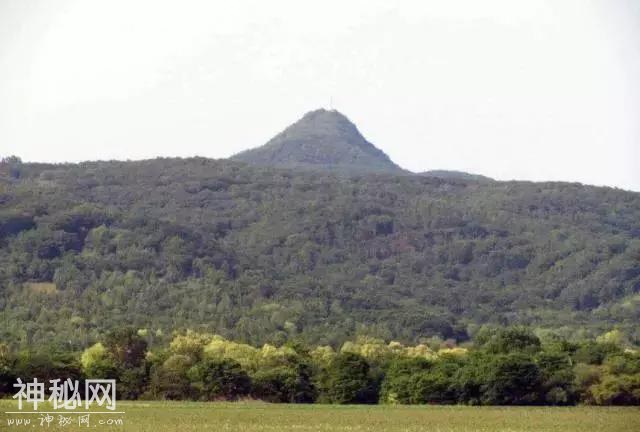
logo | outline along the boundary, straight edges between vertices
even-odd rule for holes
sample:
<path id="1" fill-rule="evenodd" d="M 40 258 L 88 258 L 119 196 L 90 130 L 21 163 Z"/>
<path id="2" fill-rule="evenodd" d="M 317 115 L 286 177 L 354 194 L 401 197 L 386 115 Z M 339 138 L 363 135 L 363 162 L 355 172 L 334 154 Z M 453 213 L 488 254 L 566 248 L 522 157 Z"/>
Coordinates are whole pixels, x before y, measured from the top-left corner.
<path id="1" fill-rule="evenodd" d="M 116 381 L 112 379 L 86 379 L 82 386 L 79 380 L 67 379 L 53 379 L 48 381 L 48 386 L 36 378 L 31 382 L 24 383 L 19 377 L 13 387 L 17 389 L 12 399 L 17 401 L 18 411 L 5 412 L 12 415 L 7 421 L 7 426 L 38 426 L 48 427 L 53 424 L 62 427 L 74 425 L 89 427 L 101 425 L 124 425 L 123 419 L 118 416 L 114 417 L 109 415 L 125 414 L 116 410 Z M 92 421 L 91 416 L 98 416 L 98 420 Z M 46 406 L 46 410 L 41 410 L 42 406 Z"/>

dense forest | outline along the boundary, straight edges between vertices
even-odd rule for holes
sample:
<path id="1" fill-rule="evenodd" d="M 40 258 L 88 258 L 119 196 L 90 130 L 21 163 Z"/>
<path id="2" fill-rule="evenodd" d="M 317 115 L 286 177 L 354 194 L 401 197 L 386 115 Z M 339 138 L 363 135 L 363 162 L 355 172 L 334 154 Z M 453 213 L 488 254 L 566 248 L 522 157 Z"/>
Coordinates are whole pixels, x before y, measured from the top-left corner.
<path id="1" fill-rule="evenodd" d="M 46 344 L 70 351 L 84 350 L 117 326 L 128 325 L 153 333 L 153 344 L 168 344 L 173 331 L 187 328 L 258 346 L 267 343 L 280 347 L 288 341 L 338 347 L 345 341 L 364 336 L 415 344 L 434 337 L 464 341 L 475 336 L 485 324 L 521 324 L 541 329 L 551 328 L 571 341 L 619 328 L 636 345 L 640 338 L 640 193 L 568 183 L 500 182 L 413 175 L 364 173 L 350 176 L 334 172 L 302 171 L 253 166 L 234 161 L 199 158 L 69 164 L 22 163 L 18 158 L 8 157 L 0 165 L 0 339 L 13 349 Z"/>
<path id="2" fill-rule="evenodd" d="M 80 353 L 23 350 L 15 351 L 0 344 L 0 396 L 13 394 L 13 384 L 18 377 L 25 381 L 67 378 L 80 381 L 86 378 L 117 379 L 117 391 L 119 399 L 233 400 L 248 398 L 274 402 L 293 403 L 376 404 L 565 405 L 583 404 L 606 405 L 640 405 L 640 353 L 627 347 L 628 341 L 620 331 L 609 332 L 596 339 L 572 343 L 550 332 L 540 332 L 540 337 L 527 328 L 517 327 L 495 329 L 484 327 L 471 342 L 457 347 L 454 341 L 430 340 L 428 344 L 411 346 L 364 337 L 344 343 L 338 351 L 329 346 L 311 347 L 292 341 L 278 347 L 266 344 L 260 348 L 227 340 L 221 336 L 190 331 L 175 333 L 168 344 L 147 350 L 154 336 L 149 331 L 121 328 L 110 331 L 98 342 Z"/>

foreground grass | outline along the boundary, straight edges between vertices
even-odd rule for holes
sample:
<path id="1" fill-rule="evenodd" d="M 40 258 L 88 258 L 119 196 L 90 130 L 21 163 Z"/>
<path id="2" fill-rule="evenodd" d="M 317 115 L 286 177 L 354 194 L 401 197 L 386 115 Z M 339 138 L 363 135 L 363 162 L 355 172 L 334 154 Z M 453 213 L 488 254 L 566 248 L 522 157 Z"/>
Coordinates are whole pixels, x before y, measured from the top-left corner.
<path id="1" fill-rule="evenodd" d="M 445 432 L 599 432 L 625 432 L 640 431 L 640 408 L 574 407 L 568 408 L 528 407 L 398 406 L 339 406 L 317 405 L 274 405 L 255 402 L 221 403 L 167 402 L 119 402 L 117 410 L 126 414 L 90 415 L 90 428 L 94 430 L 155 432 L 228 431 L 250 432 L 259 431 L 376 431 L 403 432 L 422 431 Z M 62 427 L 58 425 L 58 415 L 51 415 L 54 419 L 48 427 L 40 425 L 42 415 L 6 414 L 5 411 L 18 411 L 14 401 L 0 401 L 0 430 L 49 430 L 80 431 L 88 428 L 78 426 L 77 415 L 73 415 L 73 424 Z M 8 425 L 8 419 L 31 418 L 31 425 Z M 122 419 L 124 425 L 110 426 L 98 422 L 108 423 L 107 419 L 115 420 Z M 47 409 L 44 405 L 39 411 Z"/>

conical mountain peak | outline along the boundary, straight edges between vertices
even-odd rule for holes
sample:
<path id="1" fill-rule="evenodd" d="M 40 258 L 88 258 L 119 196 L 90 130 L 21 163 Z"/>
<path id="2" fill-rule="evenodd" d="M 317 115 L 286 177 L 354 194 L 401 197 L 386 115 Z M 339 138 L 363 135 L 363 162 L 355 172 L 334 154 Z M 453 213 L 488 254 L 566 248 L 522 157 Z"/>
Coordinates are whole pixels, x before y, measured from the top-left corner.
<path id="1" fill-rule="evenodd" d="M 402 172 L 402 169 L 393 163 L 386 154 L 365 139 L 354 124 L 343 114 L 335 110 L 319 109 L 306 113 L 303 117 L 270 140 L 263 146 L 237 154 L 232 159 L 246 162 L 251 164 L 292 168 L 326 169 L 355 172 Z"/>

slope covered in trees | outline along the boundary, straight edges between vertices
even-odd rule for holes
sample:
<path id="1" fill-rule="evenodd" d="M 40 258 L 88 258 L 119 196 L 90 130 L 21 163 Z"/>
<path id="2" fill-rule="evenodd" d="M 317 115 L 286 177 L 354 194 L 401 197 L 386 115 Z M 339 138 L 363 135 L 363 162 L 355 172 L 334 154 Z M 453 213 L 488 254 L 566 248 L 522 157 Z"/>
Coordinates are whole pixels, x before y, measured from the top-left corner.
<path id="1" fill-rule="evenodd" d="M 191 328 L 258 345 L 296 339 L 334 346 L 359 334 L 410 343 L 434 336 L 464 340 L 485 323 L 520 323 L 555 329 L 562 334 L 584 333 L 599 334 L 617 326 L 637 344 L 640 315 L 640 194 L 568 183 L 484 182 L 386 174 L 366 174 L 347 177 L 329 172 L 295 171 L 248 165 L 232 161 L 195 158 L 118 162 L 96 162 L 64 165 L 24 164 L 11 158 L 0 166 L 0 340 L 15 345 L 47 343 L 82 349 L 116 326 L 126 324 L 151 330 L 159 339 L 179 328 Z"/>
<path id="2" fill-rule="evenodd" d="M 418 174 L 427 177 L 433 177 L 445 179 L 467 181 L 471 181 L 490 182 L 495 180 L 488 177 L 482 175 L 463 172 L 459 171 L 443 170 L 429 170 Z"/>
<path id="3" fill-rule="evenodd" d="M 308 113 L 273 138 L 263 146 L 245 151 L 232 157 L 232 159 L 256 165 L 291 168 L 319 169 L 353 173 L 378 172 L 403 173 L 402 169 L 390 160 L 385 153 L 366 140 L 351 121 L 338 111 L 319 109 Z"/>

